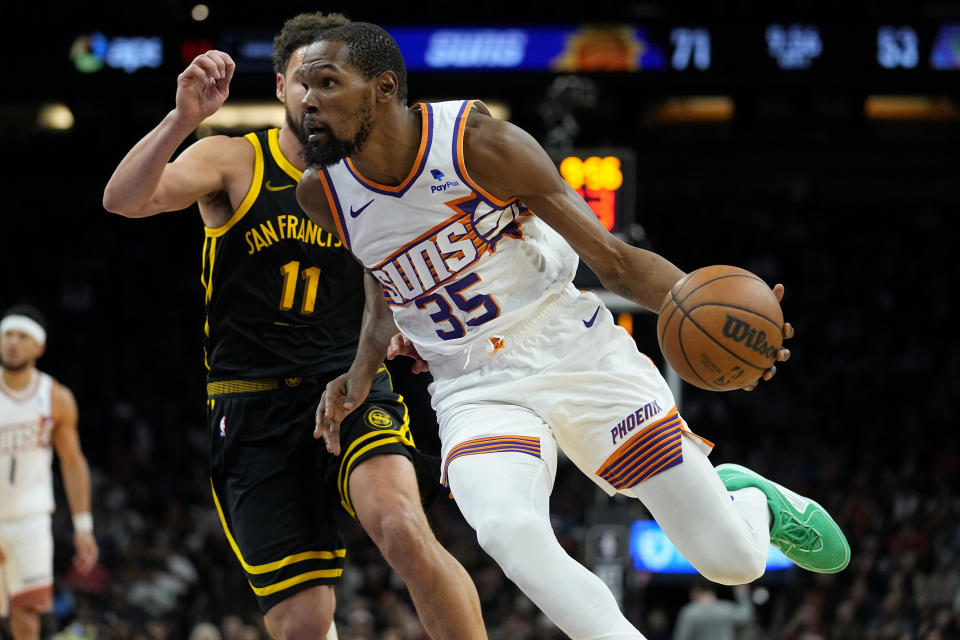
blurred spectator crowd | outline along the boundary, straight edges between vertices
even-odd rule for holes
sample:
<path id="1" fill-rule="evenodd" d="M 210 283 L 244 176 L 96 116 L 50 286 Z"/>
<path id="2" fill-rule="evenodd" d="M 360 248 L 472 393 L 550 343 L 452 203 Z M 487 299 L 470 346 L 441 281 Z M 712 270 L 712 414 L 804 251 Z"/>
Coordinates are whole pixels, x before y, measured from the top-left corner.
<path id="1" fill-rule="evenodd" d="M 641 210 L 660 212 L 641 219 L 652 247 L 686 270 L 713 263 L 738 263 L 769 281 L 786 284 L 785 315 L 797 328 L 791 361 L 782 365 L 775 379 L 751 393 L 714 394 L 683 386 L 680 411 L 695 430 L 717 443 L 712 462 L 737 461 L 821 502 L 846 530 L 853 552 L 851 565 L 839 575 L 816 575 L 793 569 L 770 573 L 752 586 L 755 618 L 738 632 L 741 640 L 948 640 L 960 638 L 960 448 L 956 432 L 956 398 L 960 383 L 960 345 L 952 336 L 952 294 L 960 284 L 949 228 L 956 202 L 934 183 L 892 184 L 895 162 L 889 162 L 890 174 L 844 175 L 812 184 L 785 181 L 732 168 L 712 182 L 702 176 L 658 186 L 656 173 L 649 175 Z M 55 522 L 56 610 L 45 620 L 47 636 L 61 640 L 261 640 L 267 637 L 253 595 L 225 539 L 210 497 L 200 340 L 199 223 L 192 212 L 146 221 L 125 221 L 92 212 L 82 231 L 49 238 L 48 250 L 64 266 L 54 278 L 27 283 L 28 295 L 0 294 L 4 306 L 24 299 L 40 306 L 52 321 L 48 352 L 38 364 L 75 390 L 79 403 L 81 438 L 94 474 L 94 513 L 102 558 L 92 574 L 80 577 L 70 568 L 71 530 L 61 486 Z M 349 557 L 338 595 L 337 623 L 341 640 L 425 640 L 405 589 L 355 523 L 343 518 Z M 482 551 L 452 500 L 442 496 L 428 513 L 439 538 L 465 566 L 477 585 L 491 640 L 553 640 L 563 638 Z M 560 463 L 552 510 L 557 534 L 572 556 L 586 562 L 585 539 L 594 513 L 613 510 L 643 518 L 643 507 L 606 497 L 568 463 Z M 687 601 L 690 581 L 626 570 L 622 607 L 649 640 L 670 640 L 678 611 Z M 435 425 L 421 381 L 404 374 L 405 363 L 390 365 L 411 406 L 417 439 L 427 451 L 437 452 Z M 658 360 L 652 316 L 639 315 L 634 334 L 641 349 Z"/>

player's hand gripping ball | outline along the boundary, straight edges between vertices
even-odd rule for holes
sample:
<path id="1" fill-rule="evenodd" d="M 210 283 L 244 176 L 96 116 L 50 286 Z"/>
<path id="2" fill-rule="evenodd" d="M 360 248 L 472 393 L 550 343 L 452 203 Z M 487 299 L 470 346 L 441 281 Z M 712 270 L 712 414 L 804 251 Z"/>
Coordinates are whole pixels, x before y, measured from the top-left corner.
<path id="1" fill-rule="evenodd" d="M 657 326 L 658 341 L 663 354 L 669 364 L 684 381 L 701 388 L 716 391 L 726 391 L 746 387 L 756 382 L 774 363 L 783 341 L 783 314 L 778 300 L 769 286 L 755 274 L 735 266 L 715 265 L 695 270 L 677 282 L 667 295 L 660 311 Z"/>

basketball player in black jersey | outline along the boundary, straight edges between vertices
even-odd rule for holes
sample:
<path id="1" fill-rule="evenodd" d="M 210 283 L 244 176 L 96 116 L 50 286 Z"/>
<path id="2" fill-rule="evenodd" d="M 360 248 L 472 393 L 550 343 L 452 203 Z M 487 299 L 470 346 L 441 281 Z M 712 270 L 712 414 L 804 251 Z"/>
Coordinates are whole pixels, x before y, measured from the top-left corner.
<path id="1" fill-rule="evenodd" d="M 226 101 L 235 64 L 227 54 L 213 50 L 199 56 L 179 76 L 175 108 L 128 152 L 105 187 L 104 208 L 132 219 L 184 209 L 197 202 L 205 228 L 202 268 L 206 313 L 204 324 L 213 499 L 228 538 L 257 597 L 269 631 L 275 639 L 323 638 L 331 626 L 335 605 L 334 585 L 342 572 L 345 550 L 332 513 L 338 506 L 357 519 L 407 586 L 424 626 L 432 639 L 486 639 L 476 590 L 464 568 L 436 541 L 423 512 L 414 461 L 418 459 L 402 398 L 393 392 L 387 370 L 380 364 L 373 391 L 350 423 L 342 424 L 339 456 L 331 455 L 312 435 L 315 409 L 327 382 L 350 369 L 362 331 L 395 331 L 391 321 L 381 325 L 364 298 L 382 298 L 380 287 L 342 246 L 337 236 L 311 222 L 297 204 L 295 188 L 305 166 L 296 130 L 302 125 L 304 86 L 294 79 L 307 47 L 323 29 L 349 21 L 341 15 L 313 13 L 291 18 L 275 40 L 276 95 L 287 109 L 282 127 L 238 137 L 214 136 L 198 140 L 171 161 L 182 142 Z"/>

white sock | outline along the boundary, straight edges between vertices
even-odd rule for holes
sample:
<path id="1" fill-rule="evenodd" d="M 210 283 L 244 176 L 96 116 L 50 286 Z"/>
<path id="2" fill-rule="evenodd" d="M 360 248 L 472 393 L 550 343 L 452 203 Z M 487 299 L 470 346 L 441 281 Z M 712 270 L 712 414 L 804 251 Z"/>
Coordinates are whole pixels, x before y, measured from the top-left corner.
<path id="1" fill-rule="evenodd" d="M 755 535 L 758 542 L 764 542 L 769 543 L 769 532 L 771 524 L 771 514 L 766 496 L 760 489 L 753 487 L 748 487 L 730 492 L 734 505 Z"/>

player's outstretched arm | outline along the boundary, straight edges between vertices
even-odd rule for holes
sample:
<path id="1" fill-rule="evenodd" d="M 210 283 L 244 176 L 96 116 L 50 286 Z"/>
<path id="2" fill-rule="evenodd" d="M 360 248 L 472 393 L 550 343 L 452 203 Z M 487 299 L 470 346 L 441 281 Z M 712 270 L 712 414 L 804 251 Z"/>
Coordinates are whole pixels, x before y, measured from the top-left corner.
<path id="1" fill-rule="evenodd" d="M 686 274 L 658 254 L 629 245 L 606 230 L 586 203 L 562 178 L 554 163 L 543 149 L 529 134 L 515 126 L 478 113 L 472 113 L 467 126 L 464 151 L 466 167 L 473 179 L 492 195 L 504 201 L 517 197 L 534 213 L 562 235 L 597 275 L 606 288 L 656 313 L 671 287 Z M 790 350 L 782 347 L 776 355 L 776 362 L 783 362 L 790 358 Z M 783 327 L 784 339 L 790 339 L 794 333 L 792 325 L 786 322 Z M 775 365 L 764 373 L 760 380 L 769 380 L 777 373 Z M 773 290 L 778 299 L 782 299 L 784 288 L 780 283 Z"/>
<path id="2" fill-rule="evenodd" d="M 91 496 L 89 467 L 81 448 L 77 427 L 78 413 L 76 402 L 72 393 L 68 388 L 58 384 L 54 387 L 53 400 L 53 410 L 54 428 L 52 435 L 52 441 L 60 463 L 64 486 L 74 523 L 74 540 L 76 552 L 73 561 L 75 566 L 80 573 L 88 573 L 96 563 L 98 555 L 98 547 L 94 536 L 91 512 Z"/>
<path id="3" fill-rule="evenodd" d="M 232 158 L 230 146 L 247 143 L 220 136 L 204 139 L 194 144 L 174 162 L 170 163 L 172 156 L 187 137 L 205 119 L 217 111 L 227 98 L 235 66 L 230 56 L 222 52 L 213 50 L 196 57 L 179 76 L 175 108 L 128 152 L 116 169 L 107 184 L 103 195 L 103 207 L 109 211 L 129 217 L 144 217 L 166 211 L 174 211 L 186 208 L 205 195 L 224 190 L 224 175 L 223 164 Z"/>
<path id="4" fill-rule="evenodd" d="M 535 139 L 520 128 L 479 113 L 474 113 L 469 116 L 464 145 L 465 165 L 473 180 L 495 197 L 504 201 L 517 197 L 534 213 L 561 234 L 599 278 L 607 289 L 656 312 L 673 284 L 686 274 L 660 255 L 627 244 L 606 230 L 586 203 L 562 178 L 554 163 Z"/>

